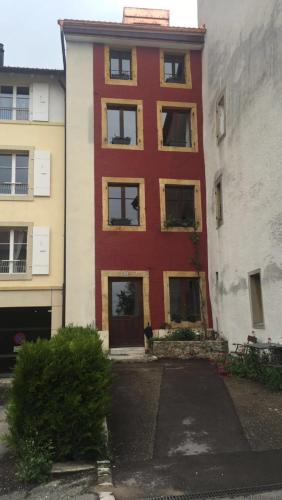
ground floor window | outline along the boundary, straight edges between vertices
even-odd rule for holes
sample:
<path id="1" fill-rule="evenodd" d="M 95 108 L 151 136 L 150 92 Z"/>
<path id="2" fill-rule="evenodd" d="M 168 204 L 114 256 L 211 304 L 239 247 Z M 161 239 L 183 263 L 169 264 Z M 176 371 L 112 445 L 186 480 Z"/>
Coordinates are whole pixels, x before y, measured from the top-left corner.
<path id="1" fill-rule="evenodd" d="M 200 321 L 201 318 L 200 307 L 199 278 L 169 278 L 170 309 L 171 321 L 178 322 L 186 321 L 193 322 Z"/>
<path id="2" fill-rule="evenodd" d="M 252 318 L 253 328 L 264 328 L 264 324 L 263 303 L 262 297 L 261 276 L 260 271 L 256 271 L 249 274 L 250 296 L 251 306 Z"/>
<path id="3" fill-rule="evenodd" d="M 191 327 L 202 326 L 203 323 L 207 323 L 206 285 L 204 272 L 186 271 L 164 271 L 164 298 L 165 322 L 172 325 L 172 327 L 177 325 Z"/>

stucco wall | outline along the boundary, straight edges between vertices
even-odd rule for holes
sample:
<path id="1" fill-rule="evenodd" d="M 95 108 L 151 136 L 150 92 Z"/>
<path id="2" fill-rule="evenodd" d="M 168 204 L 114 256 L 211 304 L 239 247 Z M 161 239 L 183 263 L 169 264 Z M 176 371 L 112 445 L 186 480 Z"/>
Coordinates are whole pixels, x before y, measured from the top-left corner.
<path id="1" fill-rule="evenodd" d="M 201 51 L 191 51 L 192 89 L 160 87 L 160 49 L 150 47 L 137 47 L 137 56 L 138 80 L 136 86 L 106 84 L 104 76 L 104 46 L 94 45 L 94 75 L 95 97 L 94 101 L 95 117 L 95 189 L 96 211 L 96 321 L 98 328 L 102 328 L 102 308 L 101 271 L 111 269 L 123 271 L 149 271 L 149 291 L 150 317 L 152 328 L 158 328 L 166 321 L 164 309 L 164 294 L 163 271 L 194 271 L 192 260 L 195 250 L 187 232 L 162 232 L 161 227 L 159 178 L 200 180 L 201 186 L 201 197 L 203 230 L 200 234 L 199 251 L 202 270 L 207 274 L 205 182 L 202 134 L 201 69 Z M 111 231 L 103 230 L 102 221 L 102 177 L 144 178 L 146 231 L 135 232 L 125 231 Z M 143 102 L 144 149 L 140 151 L 102 148 L 101 98 L 138 99 Z M 157 120 L 157 100 L 182 102 L 197 103 L 199 151 L 195 153 L 158 151 Z M 211 324 L 210 306 L 207 286 L 207 305 L 208 313 L 206 321 Z"/>
<path id="2" fill-rule="evenodd" d="M 86 325 L 94 322 L 95 316 L 94 281 L 94 149 L 93 126 L 93 48 L 92 44 L 67 42 L 67 117 L 66 122 L 67 144 L 67 189 L 66 200 L 67 206 L 66 229 L 66 323 Z"/>
<path id="3" fill-rule="evenodd" d="M 282 153 L 282 122 L 281 113 L 282 91 L 282 47 L 281 43 L 282 7 L 280 0 L 227 0 L 198 0 L 199 24 L 206 23 L 207 31 L 203 60 L 204 143 L 207 189 L 207 208 L 209 268 L 214 326 L 232 342 L 245 340 L 253 329 L 250 306 L 248 273 L 260 268 L 262 279 L 262 288 L 265 329 L 254 330 L 259 339 L 266 340 L 269 336 L 272 340 L 282 342 L 282 193 L 281 189 L 282 181 L 281 159 Z M 215 113 L 216 99 L 224 89 L 226 96 L 226 137 L 217 146 Z M 223 203 L 223 225 L 216 230 L 214 181 L 222 173 Z M 218 272 L 218 284 L 216 284 L 216 272 Z"/>

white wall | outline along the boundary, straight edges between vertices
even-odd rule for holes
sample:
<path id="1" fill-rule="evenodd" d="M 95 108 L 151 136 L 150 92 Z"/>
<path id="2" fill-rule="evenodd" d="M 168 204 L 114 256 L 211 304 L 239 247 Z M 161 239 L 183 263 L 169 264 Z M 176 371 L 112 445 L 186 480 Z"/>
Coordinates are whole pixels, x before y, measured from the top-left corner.
<path id="1" fill-rule="evenodd" d="M 67 139 L 67 176 L 66 201 L 67 205 L 66 228 L 66 322 L 84 326 L 95 322 L 95 299 L 94 286 L 95 282 L 94 249 L 94 148 L 93 113 L 93 45 L 87 43 L 67 42 L 67 95 L 66 99 L 67 107 L 66 129 Z"/>
<path id="2" fill-rule="evenodd" d="M 199 25 L 206 23 L 207 31 L 203 61 L 204 142 L 207 189 L 209 269 L 214 326 L 232 342 L 245 340 L 253 329 L 260 340 L 270 339 L 282 343 L 282 144 L 282 47 L 281 40 L 282 18 L 282 6 L 280 0 L 198 0 Z M 252 326 L 249 293 L 248 273 L 257 269 L 261 269 L 265 328 L 255 330 Z M 215 122 L 216 98 L 225 89 L 226 95 L 226 137 L 217 146 Z M 216 230 L 214 184 L 218 174 L 222 174 L 224 224 Z M 216 271 L 220 277 L 216 286 Z"/>

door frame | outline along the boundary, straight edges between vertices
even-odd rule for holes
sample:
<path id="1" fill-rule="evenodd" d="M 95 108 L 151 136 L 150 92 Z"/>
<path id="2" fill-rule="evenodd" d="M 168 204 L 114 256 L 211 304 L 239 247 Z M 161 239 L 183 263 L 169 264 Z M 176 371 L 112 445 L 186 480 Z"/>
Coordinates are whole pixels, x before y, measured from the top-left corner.
<path id="1" fill-rule="evenodd" d="M 113 270 L 109 271 L 101 271 L 101 280 L 102 302 L 102 331 L 109 331 L 109 278 L 142 278 L 143 307 L 144 327 L 151 323 L 150 316 L 149 291 L 149 271 L 139 271 L 117 270 Z"/>

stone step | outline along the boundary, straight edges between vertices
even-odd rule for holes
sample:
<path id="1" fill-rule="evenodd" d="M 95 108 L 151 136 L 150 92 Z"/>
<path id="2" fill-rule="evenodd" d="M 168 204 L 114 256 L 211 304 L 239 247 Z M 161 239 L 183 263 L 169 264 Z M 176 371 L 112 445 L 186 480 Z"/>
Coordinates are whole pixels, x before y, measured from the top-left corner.
<path id="1" fill-rule="evenodd" d="M 145 354 L 145 348 L 143 347 L 123 347 L 121 348 L 111 348 L 110 351 L 110 355 L 119 356 L 141 356 Z"/>

